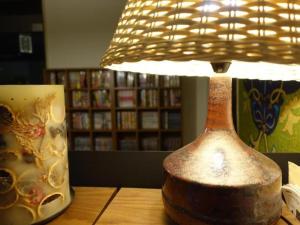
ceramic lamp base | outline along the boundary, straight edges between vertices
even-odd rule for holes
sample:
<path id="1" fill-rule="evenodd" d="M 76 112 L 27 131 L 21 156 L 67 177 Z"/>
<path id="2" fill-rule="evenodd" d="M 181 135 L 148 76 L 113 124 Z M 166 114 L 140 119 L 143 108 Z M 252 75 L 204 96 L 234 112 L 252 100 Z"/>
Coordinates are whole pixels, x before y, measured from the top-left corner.
<path id="1" fill-rule="evenodd" d="M 164 162 L 164 170 L 165 178 L 162 191 L 165 208 L 167 213 L 173 220 L 182 225 L 270 225 L 275 224 L 280 218 L 282 205 L 281 194 L 281 171 L 278 165 L 262 154 L 249 147 L 240 140 L 233 127 L 231 113 L 231 78 L 212 78 L 210 82 L 208 114 L 205 132 L 192 143 L 173 153 L 166 158 Z"/>
<path id="2" fill-rule="evenodd" d="M 214 224 L 219 225 L 219 223 L 209 223 L 196 217 L 192 216 L 187 212 L 181 208 L 173 207 L 175 206 L 171 205 L 163 196 L 163 201 L 165 209 L 167 213 L 174 222 L 175 220 L 178 224 L 185 225 L 207 225 Z M 268 224 L 270 225 L 275 225 L 278 223 L 279 217 L 278 219 L 276 219 L 272 222 Z M 229 225 L 234 224 L 230 222 L 224 224 Z M 241 221 L 240 225 L 244 225 L 243 221 L 242 223 Z"/>

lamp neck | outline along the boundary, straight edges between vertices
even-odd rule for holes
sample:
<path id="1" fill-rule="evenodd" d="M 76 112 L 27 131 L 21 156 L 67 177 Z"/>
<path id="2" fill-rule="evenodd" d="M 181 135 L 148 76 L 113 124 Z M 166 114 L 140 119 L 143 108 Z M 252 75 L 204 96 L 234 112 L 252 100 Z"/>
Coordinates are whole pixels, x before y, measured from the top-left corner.
<path id="1" fill-rule="evenodd" d="M 208 107 L 208 111 L 206 123 L 206 129 L 227 129 L 231 130 L 234 129 L 232 117 L 232 77 L 211 77 L 209 83 L 209 90 Z"/>

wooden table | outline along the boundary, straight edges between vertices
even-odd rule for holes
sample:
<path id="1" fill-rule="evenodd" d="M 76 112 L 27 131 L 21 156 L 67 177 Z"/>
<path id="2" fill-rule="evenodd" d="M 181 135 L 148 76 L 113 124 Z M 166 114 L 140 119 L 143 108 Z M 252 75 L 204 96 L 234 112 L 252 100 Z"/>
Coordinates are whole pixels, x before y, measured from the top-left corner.
<path id="1" fill-rule="evenodd" d="M 83 187 L 79 188 L 75 188 L 76 193 L 74 201 L 68 210 L 61 216 L 49 224 L 54 225 L 61 225 L 59 224 L 68 225 L 176 225 L 166 215 L 164 212 L 161 196 L 161 190 L 157 189 L 147 189 L 125 188 L 118 190 L 115 188 L 86 188 Z M 283 212 L 284 217 L 293 225 L 300 225 L 300 222 L 284 207 Z M 281 219 L 277 225 L 287 225 L 288 223 Z"/>
<path id="2" fill-rule="evenodd" d="M 75 197 L 71 205 L 61 216 L 49 223 L 51 225 L 91 225 L 96 222 L 103 211 L 108 205 L 110 201 L 117 192 L 117 188 L 103 188 L 81 187 L 75 187 Z"/>

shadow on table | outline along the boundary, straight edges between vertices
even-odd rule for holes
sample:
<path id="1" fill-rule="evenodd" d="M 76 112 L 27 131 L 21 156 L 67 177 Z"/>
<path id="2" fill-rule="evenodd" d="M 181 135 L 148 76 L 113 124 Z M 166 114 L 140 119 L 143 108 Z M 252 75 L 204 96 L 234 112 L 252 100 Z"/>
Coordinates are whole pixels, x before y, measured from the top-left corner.
<path id="1" fill-rule="evenodd" d="M 165 225 L 178 225 L 178 224 L 171 220 L 169 216 L 164 212 L 163 215 L 163 220 Z"/>

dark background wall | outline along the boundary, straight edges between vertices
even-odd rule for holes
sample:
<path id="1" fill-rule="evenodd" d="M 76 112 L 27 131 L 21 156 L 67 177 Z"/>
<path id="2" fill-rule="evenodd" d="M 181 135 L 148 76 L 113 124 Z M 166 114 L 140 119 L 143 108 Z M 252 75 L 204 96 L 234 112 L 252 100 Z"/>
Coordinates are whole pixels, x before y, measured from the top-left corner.
<path id="1" fill-rule="evenodd" d="M 162 166 L 164 158 L 172 152 L 147 152 L 143 151 L 129 152 L 119 152 L 115 151 L 107 152 L 81 152 L 71 151 L 69 152 L 70 178 L 71 184 L 75 186 L 96 186 L 119 187 L 132 187 L 155 188 L 160 188 L 163 180 L 163 170 Z M 300 165 L 300 154 L 294 153 L 268 153 L 270 154 L 265 154 L 279 165 L 282 171 L 283 184 L 288 183 L 288 160 Z"/>
<path id="2" fill-rule="evenodd" d="M 0 0 L 0 84 L 10 84 L 31 83 L 33 84 L 42 83 L 43 68 L 45 67 L 45 54 L 42 12 L 41 0 Z M 21 34 L 30 35 L 32 39 L 33 53 L 29 54 L 20 53 L 19 46 L 19 35 Z"/>

